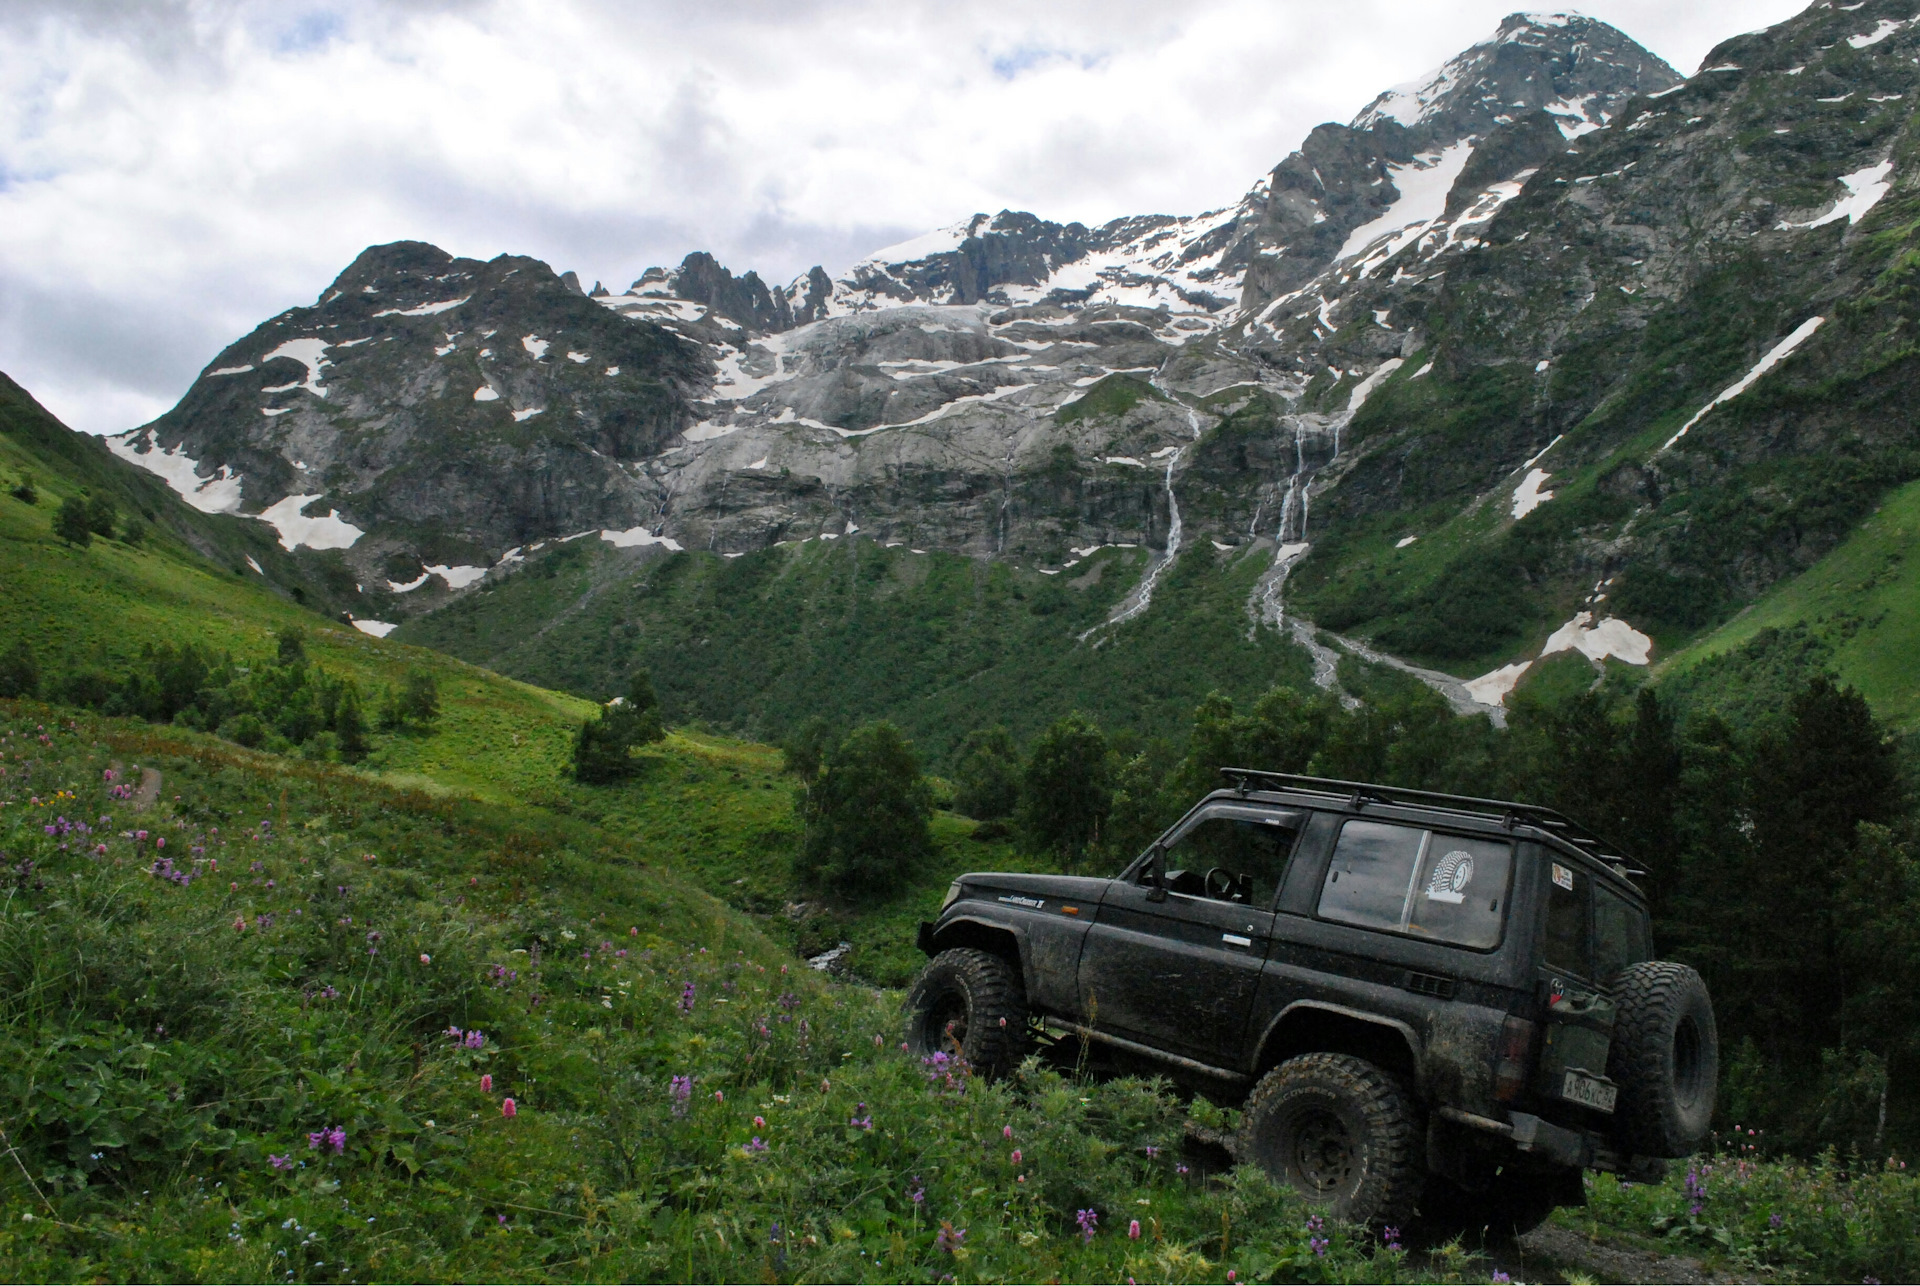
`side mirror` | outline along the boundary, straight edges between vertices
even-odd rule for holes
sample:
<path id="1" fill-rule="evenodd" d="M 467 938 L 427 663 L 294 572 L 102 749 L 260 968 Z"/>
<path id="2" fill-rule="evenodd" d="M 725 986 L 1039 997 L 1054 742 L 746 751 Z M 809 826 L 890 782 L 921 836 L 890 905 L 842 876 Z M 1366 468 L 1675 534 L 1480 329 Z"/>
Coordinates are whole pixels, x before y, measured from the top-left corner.
<path id="1" fill-rule="evenodd" d="M 1141 883 L 1147 887 L 1147 900 L 1154 902 L 1160 902 L 1165 900 L 1167 896 L 1164 873 L 1164 850 L 1155 846 L 1141 877 Z"/>

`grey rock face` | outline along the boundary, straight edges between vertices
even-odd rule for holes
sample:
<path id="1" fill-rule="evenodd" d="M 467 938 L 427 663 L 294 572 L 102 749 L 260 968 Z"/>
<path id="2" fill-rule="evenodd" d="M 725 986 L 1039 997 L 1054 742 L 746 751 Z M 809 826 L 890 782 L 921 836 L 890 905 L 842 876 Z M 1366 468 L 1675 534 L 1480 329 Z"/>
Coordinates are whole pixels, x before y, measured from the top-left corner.
<path id="1" fill-rule="evenodd" d="M 1065 569 L 1098 544 L 1144 544 L 1162 561 L 1177 546 L 1261 542 L 1300 553 L 1340 479 L 1375 488 L 1342 439 L 1348 422 L 1406 359 L 1427 348 L 1453 279 L 1544 177 L 1634 98 L 1675 84 L 1672 70 L 1604 23 L 1518 17 L 1426 79 L 1383 95 L 1350 125 L 1323 124 L 1233 207 L 1190 217 L 1147 214 L 1091 228 L 1019 212 L 979 215 L 870 257 L 835 282 L 819 269 L 779 290 L 697 253 L 613 296 L 530 259 L 459 260 L 417 242 L 370 249 L 313 305 L 273 319 L 219 356 L 176 409 L 119 442 L 120 452 L 170 476 L 197 503 L 268 515 L 294 545 L 339 549 L 366 592 L 365 615 L 393 620 L 433 606 L 539 543 L 597 531 L 615 542 L 741 553 L 777 541 L 865 535 Z M 1482 471 L 1509 468 L 1510 444 L 1496 443 Z"/>

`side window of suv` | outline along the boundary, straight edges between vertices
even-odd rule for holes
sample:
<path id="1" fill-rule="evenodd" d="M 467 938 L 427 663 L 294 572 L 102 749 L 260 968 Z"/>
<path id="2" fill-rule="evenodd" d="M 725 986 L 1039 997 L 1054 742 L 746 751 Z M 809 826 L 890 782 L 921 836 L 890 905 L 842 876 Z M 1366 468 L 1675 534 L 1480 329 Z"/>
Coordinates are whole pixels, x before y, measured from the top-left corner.
<path id="1" fill-rule="evenodd" d="M 1653 958 L 1647 917 L 1641 909 L 1602 886 L 1595 886 L 1595 931 L 1596 963 L 1600 980 L 1610 977 L 1629 965 Z"/>
<path id="2" fill-rule="evenodd" d="M 1512 859 L 1512 845 L 1501 841 L 1446 835 L 1416 827 L 1351 819 L 1342 827 L 1320 895 L 1318 914 L 1324 919 L 1360 927 L 1404 933 L 1483 950 L 1499 945 Z"/>
<path id="3" fill-rule="evenodd" d="M 1591 878 L 1572 864 L 1548 855 L 1550 882 L 1546 924 L 1542 946 L 1543 959 L 1549 967 L 1590 980 L 1595 978 L 1590 919 L 1593 892 Z"/>
<path id="4" fill-rule="evenodd" d="M 1194 896 L 1212 896 L 1252 906 L 1267 907 L 1271 903 L 1299 832 L 1300 814 L 1264 814 L 1239 809 L 1207 815 L 1178 838 L 1167 850 L 1165 862 L 1170 878 L 1169 891 Z M 1217 869 L 1232 881 L 1219 880 L 1213 890 L 1207 889 L 1206 874 Z"/>

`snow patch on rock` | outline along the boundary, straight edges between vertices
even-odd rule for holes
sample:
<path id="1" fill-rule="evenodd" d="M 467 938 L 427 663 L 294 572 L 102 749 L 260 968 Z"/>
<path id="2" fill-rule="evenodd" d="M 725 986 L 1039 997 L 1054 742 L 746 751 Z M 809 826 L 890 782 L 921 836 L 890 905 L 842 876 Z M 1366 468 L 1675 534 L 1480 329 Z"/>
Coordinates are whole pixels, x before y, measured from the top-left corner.
<path id="1" fill-rule="evenodd" d="M 1739 381 L 1725 389 L 1692 417 L 1662 445 L 1662 451 L 1671 447 L 1708 413 L 1716 407 L 1735 399 L 1774 366 L 1787 357 L 1822 325 L 1824 318 L 1817 316 L 1808 319 L 1766 353 Z"/>
<path id="2" fill-rule="evenodd" d="M 424 572 L 439 576 L 451 589 L 457 590 L 462 589 L 484 577 L 489 569 L 468 565 L 447 566 L 443 565 L 426 565 Z"/>
<path id="3" fill-rule="evenodd" d="M 350 618 L 354 627 L 364 633 L 379 638 L 383 638 L 397 628 L 397 623 L 392 623 L 366 618 Z"/>
<path id="4" fill-rule="evenodd" d="M 604 529 L 600 531 L 600 537 L 617 548 L 627 548 L 654 545 L 659 545 L 673 552 L 680 552 L 683 548 L 679 542 L 671 538 L 651 533 L 642 525 L 623 531 Z"/>
<path id="5" fill-rule="evenodd" d="M 1480 704 L 1491 706 L 1501 706 L 1530 666 L 1531 662 L 1521 661 L 1498 668 L 1475 679 L 1465 681 L 1463 685 L 1469 695 Z"/>
<path id="6" fill-rule="evenodd" d="M 377 317 L 393 315 L 408 316 L 412 317 L 432 315 L 446 312 L 467 302 L 472 296 L 468 296 L 457 299 L 426 304 L 407 309 L 389 309 L 376 312 L 372 316 Z"/>
<path id="7" fill-rule="evenodd" d="M 1634 666 L 1648 665 L 1653 644 L 1649 637 L 1618 618 L 1608 617 L 1595 624 L 1592 611 L 1581 611 L 1551 635 L 1540 653 L 1542 658 L 1567 650 L 1577 651 L 1596 663 L 1612 656 Z"/>
<path id="8" fill-rule="evenodd" d="M 322 338 L 306 337 L 286 341 L 261 358 L 261 365 L 282 358 L 300 362 L 308 370 L 305 381 L 287 387 L 304 388 L 316 396 L 324 398 L 328 393 L 319 384 L 322 367 L 329 363 L 324 355 L 328 344 Z"/>
<path id="9" fill-rule="evenodd" d="M 1542 484 L 1553 475 L 1536 467 L 1529 471 L 1516 490 L 1512 500 L 1512 517 L 1517 520 L 1524 517 L 1554 497 L 1554 491 L 1542 489 Z"/>
<path id="10" fill-rule="evenodd" d="M 362 530 L 341 519 L 336 510 L 330 509 L 325 516 L 308 516 L 303 512 L 307 505 L 322 498 L 322 493 L 289 495 L 261 512 L 258 517 L 279 530 L 281 547 L 292 550 L 303 545 L 317 550 L 349 548 L 364 534 Z"/>
<path id="11" fill-rule="evenodd" d="M 242 501 L 242 478 L 225 465 L 206 478 L 199 475 L 197 462 L 185 454 L 183 445 L 170 450 L 156 447 L 150 442 L 145 450 L 135 447 L 133 441 L 136 431 L 105 438 L 105 443 L 114 454 L 160 477 L 190 505 L 205 513 L 231 513 L 237 511 Z"/>

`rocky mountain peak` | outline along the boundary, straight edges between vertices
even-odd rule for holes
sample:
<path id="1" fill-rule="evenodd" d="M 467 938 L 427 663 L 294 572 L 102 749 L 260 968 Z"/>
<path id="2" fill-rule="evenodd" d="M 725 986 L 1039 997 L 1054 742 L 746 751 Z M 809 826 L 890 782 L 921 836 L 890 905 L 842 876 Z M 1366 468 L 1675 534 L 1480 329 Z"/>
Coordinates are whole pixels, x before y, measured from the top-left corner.
<path id="1" fill-rule="evenodd" d="M 1613 26 L 1575 13 L 1513 14 L 1504 19 L 1494 33 L 1420 78 L 1386 90 L 1356 116 L 1350 127 L 1364 131 L 1391 122 L 1426 136 L 1418 142 L 1449 142 L 1470 134 L 1484 134 L 1528 111 L 1545 110 L 1558 118 L 1569 138 L 1604 124 L 1629 95 L 1660 91 L 1682 80 L 1673 68 Z"/>

